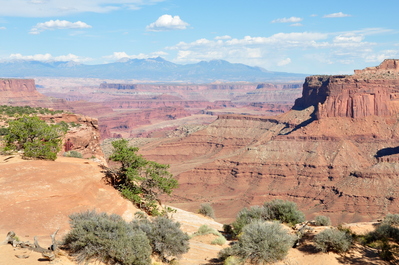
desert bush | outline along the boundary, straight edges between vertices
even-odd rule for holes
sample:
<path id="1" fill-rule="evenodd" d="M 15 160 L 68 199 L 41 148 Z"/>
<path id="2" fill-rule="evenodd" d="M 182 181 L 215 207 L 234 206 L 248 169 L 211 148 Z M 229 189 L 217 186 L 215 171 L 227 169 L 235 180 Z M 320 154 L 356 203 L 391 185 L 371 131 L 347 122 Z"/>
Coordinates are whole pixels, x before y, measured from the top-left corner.
<path id="1" fill-rule="evenodd" d="M 191 236 L 195 237 L 195 236 L 211 234 L 218 236 L 218 237 L 214 239 L 211 243 L 212 244 L 222 245 L 226 243 L 226 239 L 220 232 L 213 228 L 206 225 L 201 225 L 197 232 L 196 232 Z"/>
<path id="2" fill-rule="evenodd" d="M 213 228 L 208 226 L 209 225 L 201 225 L 198 230 L 198 231 L 193 234 L 196 236 L 200 235 L 213 234 L 217 236 L 220 236 L 221 234 L 221 233 L 217 231 L 217 230 Z"/>
<path id="3" fill-rule="evenodd" d="M 385 240 L 389 238 L 390 239 L 398 243 L 399 243 L 399 229 L 390 225 L 386 224 L 380 224 L 375 230 L 371 232 L 366 235 L 366 239 L 367 243 L 372 242 L 378 240 Z"/>
<path id="4" fill-rule="evenodd" d="M 383 224 L 394 225 L 399 225 L 399 214 L 387 214 L 383 220 L 382 222 Z"/>
<path id="5" fill-rule="evenodd" d="M 305 219 L 304 214 L 300 211 L 298 210 L 297 205 L 293 202 L 276 199 L 270 202 L 265 202 L 264 207 L 269 216 L 269 220 L 278 220 L 282 222 L 294 225 L 295 224 L 305 221 Z"/>
<path id="6" fill-rule="evenodd" d="M 329 217 L 321 215 L 315 217 L 315 225 L 318 226 L 329 226 L 331 225 L 331 221 Z"/>
<path id="7" fill-rule="evenodd" d="M 316 248 L 320 249 L 321 251 L 326 252 L 330 251 L 337 252 L 339 253 L 348 251 L 352 243 L 352 237 L 349 233 L 333 228 L 331 229 L 326 229 L 318 234 L 314 237 L 314 241 Z"/>
<path id="8" fill-rule="evenodd" d="M 6 149 L 11 150 L 24 150 L 24 157 L 52 160 L 56 160 L 57 153 L 60 149 L 61 137 L 64 133 L 59 126 L 46 124 L 46 122 L 35 116 L 32 117 L 24 116 L 15 120 L 9 121 L 8 133 L 4 137 L 6 144 Z"/>
<path id="9" fill-rule="evenodd" d="M 2 136 L 7 135 L 9 131 L 7 127 L 0 127 L 0 136 Z"/>
<path id="10" fill-rule="evenodd" d="M 257 220 L 252 222 L 244 227 L 237 243 L 232 246 L 230 250 L 224 250 L 218 257 L 236 256 L 254 263 L 268 263 L 275 262 L 284 258 L 294 243 L 295 237 L 289 234 L 279 222 L 265 222 Z"/>
<path id="11" fill-rule="evenodd" d="M 277 199 L 266 203 L 262 206 L 253 206 L 249 208 L 245 208 L 240 211 L 237 215 L 236 220 L 232 224 L 233 229 L 235 236 L 239 235 L 244 226 L 249 224 L 255 220 L 270 221 L 277 220 L 285 223 L 294 224 L 302 222 L 305 220 L 304 215 L 301 211 L 298 210 L 297 206 L 294 202 L 279 200 Z"/>
<path id="12" fill-rule="evenodd" d="M 224 245 L 226 242 L 226 238 L 223 236 L 221 235 L 219 236 L 213 240 L 212 239 L 211 244 L 216 245 Z"/>
<path id="13" fill-rule="evenodd" d="M 65 158 L 66 157 L 69 157 L 82 158 L 82 154 L 75 150 L 70 150 L 72 151 L 68 151 L 64 153 Z"/>
<path id="14" fill-rule="evenodd" d="M 211 218 L 214 219 L 215 219 L 215 216 L 214 211 L 212 207 L 209 203 L 205 203 L 201 204 L 199 209 L 198 212 L 198 213 Z"/>
<path id="15" fill-rule="evenodd" d="M 189 250 L 189 236 L 180 229 L 180 223 L 174 221 L 170 219 L 163 217 L 156 217 L 152 222 L 146 219 L 132 221 L 131 225 L 133 228 L 137 228 L 143 231 L 147 236 L 150 242 L 152 248 L 152 252 L 163 260 L 167 262 L 167 257 L 172 256 L 178 256 L 185 253 Z"/>
<path id="16" fill-rule="evenodd" d="M 243 208 L 237 215 L 236 220 L 232 223 L 233 231 L 235 235 L 236 236 L 240 234 L 244 226 L 250 224 L 252 221 L 257 220 L 269 220 L 269 216 L 265 211 L 263 207 L 257 206 L 253 206 L 249 208 Z"/>
<path id="17" fill-rule="evenodd" d="M 94 211 L 89 211 L 70 215 L 70 223 L 71 229 L 65 237 L 63 243 L 76 258 L 79 263 L 95 260 L 107 263 L 138 265 L 150 264 L 151 246 L 146 234 L 142 231 L 133 227 L 127 223 L 119 215 L 109 215 L 105 213 L 97 213 Z"/>
<path id="18" fill-rule="evenodd" d="M 239 265 L 243 264 L 243 259 L 235 256 L 231 256 L 229 257 L 224 261 L 223 265 Z"/>

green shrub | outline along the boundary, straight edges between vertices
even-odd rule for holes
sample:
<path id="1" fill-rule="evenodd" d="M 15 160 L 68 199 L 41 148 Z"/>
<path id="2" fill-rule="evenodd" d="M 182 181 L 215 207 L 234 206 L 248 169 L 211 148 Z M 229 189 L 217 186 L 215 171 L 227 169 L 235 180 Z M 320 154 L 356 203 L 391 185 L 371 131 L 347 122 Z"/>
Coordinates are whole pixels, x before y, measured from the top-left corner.
<path id="1" fill-rule="evenodd" d="M 240 234 L 243 227 L 246 225 L 250 224 L 252 221 L 257 220 L 268 220 L 270 219 L 264 208 L 259 206 L 253 206 L 249 208 L 243 208 L 237 215 L 236 220 L 232 223 L 233 231 L 235 235 L 236 236 Z"/>
<path id="2" fill-rule="evenodd" d="M 270 202 L 265 202 L 264 206 L 263 206 L 268 214 L 270 219 L 268 220 L 278 220 L 282 222 L 291 224 L 293 225 L 305 221 L 305 219 L 304 214 L 300 211 L 298 210 L 297 205 L 293 202 L 276 199 Z"/>
<path id="3" fill-rule="evenodd" d="M 82 154 L 78 152 L 75 150 L 70 150 L 72 151 L 68 151 L 64 153 L 65 158 L 66 157 L 69 157 L 82 158 Z"/>
<path id="4" fill-rule="evenodd" d="M 212 239 L 211 244 L 216 245 L 224 245 L 226 243 L 226 239 L 225 237 L 221 235 L 222 236 L 219 236 L 213 240 Z"/>
<path id="5" fill-rule="evenodd" d="M 198 212 L 198 213 L 211 218 L 214 219 L 215 219 L 215 216 L 214 211 L 212 207 L 209 203 L 205 203 L 201 204 L 199 209 Z"/>
<path id="6" fill-rule="evenodd" d="M 7 127 L 0 127 L 0 136 L 2 136 L 7 135 L 9 131 Z"/>
<path id="7" fill-rule="evenodd" d="M 277 199 L 266 203 L 262 206 L 253 206 L 249 208 L 245 208 L 240 211 L 237 215 L 236 220 L 232 223 L 233 229 L 235 236 L 239 235 L 244 226 L 249 224 L 255 220 L 270 221 L 277 220 L 285 223 L 294 224 L 302 222 L 305 220 L 303 213 L 297 209 L 297 205 L 293 202 L 280 200 Z"/>
<path id="8" fill-rule="evenodd" d="M 209 225 L 201 225 L 198 230 L 198 231 L 194 233 L 195 236 L 200 235 L 213 234 L 217 236 L 221 236 L 221 233 L 217 231 L 217 230 L 213 228 L 208 226 Z"/>
<path id="9" fill-rule="evenodd" d="M 229 257 L 224 261 L 223 265 L 239 265 L 243 264 L 243 259 L 235 256 L 231 256 Z"/>
<path id="10" fill-rule="evenodd" d="M 380 224 L 375 230 L 371 232 L 366 235 L 366 239 L 367 243 L 372 242 L 378 240 L 385 240 L 389 238 L 398 243 L 399 243 L 399 229 L 390 225 L 386 224 Z"/>
<path id="11" fill-rule="evenodd" d="M 329 226 L 331 225 L 331 221 L 329 217 L 321 215 L 315 217 L 315 225 L 318 226 Z"/>
<path id="12" fill-rule="evenodd" d="M 394 225 L 399 225 L 399 214 L 387 214 L 382 222 L 383 224 Z"/>
<path id="13" fill-rule="evenodd" d="M 176 222 L 164 217 L 157 217 L 151 222 L 146 219 L 138 220 L 134 220 L 131 224 L 132 228 L 137 228 L 143 231 L 147 236 L 150 242 L 151 247 L 154 254 L 160 257 L 163 261 L 167 261 L 167 257 L 174 256 L 178 256 L 185 253 L 189 250 L 189 236 L 180 229 L 180 223 Z"/>
<path id="14" fill-rule="evenodd" d="M 65 237 L 63 243 L 76 257 L 79 263 L 95 260 L 107 263 L 112 263 L 124 265 L 143 265 L 150 264 L 151 246 L 146 234 L 142 231 L 133 227 L 127 223 L 119 215 L 108 215 L 104 213 L 99 214 L 94 211 L 89 211 L 70 215 L 70 223 L 71 229 Z"/>
<path id="15" fill-rule="evenodd" d="M 9 122 L 8 132 L 4 137 L 6 144 L 6 149 L 11 150 L 23 150 L 25 158 L 26 157 L 42 159 L 55 160 L 58 151 L 60 151 L 61 137 L 64 133 L 59 126 L 46 124 L 46 122 L 35 116 L 31 117 L 27 116 L 23 116 L 23 117 Z"/>
<path id="16" fill-rule="evenodd" d="M 352 236 L 346 232 L 338 230 L 338 229 L 333 228 L 331 229 L 326 229 L 318 234 L 314 237 L 314 241 L 316 248 L 320 249 L 321 251 L 326 252 L 331 251 L 340 253 L 348 251 L 351 246 L 352 242 Z"/>
<path id="17" fill-rule="evenodd" d="M 240 257 L 248 261 L 255 263 L 268 263 L 275 262 L 282 259 L 287 255 L 288 251 L 293 245 L 295 237 L 289 234 L 279 222 L 270 222 L 254 221 L 247 225 L 242 229 L 242 233 L 239 238 L 237 243 L 230 248 L 230 250 L 224 250 L 219 255 L 219 257 L 234 256 Z"/>

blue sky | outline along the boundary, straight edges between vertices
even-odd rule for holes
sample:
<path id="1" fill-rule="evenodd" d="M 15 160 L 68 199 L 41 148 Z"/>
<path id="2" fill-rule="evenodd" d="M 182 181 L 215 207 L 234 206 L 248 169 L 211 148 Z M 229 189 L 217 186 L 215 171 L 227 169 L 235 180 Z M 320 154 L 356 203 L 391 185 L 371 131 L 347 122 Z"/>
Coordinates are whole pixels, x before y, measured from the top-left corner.
<path id="1" fill-rule="evenodd" d="M 215 59 L 222 59 L 231 62 L 263 67 L 268 70 L 310 74 L 332 74 L 353 73 L 353 70 L 377 65 L 385 58 L 399 58 L 399 0 L 372 1 L 368 0 L 337 0 L 329 2 L 310 0 L 244 0 L 66 0 L 0 0 L 0 60 L 25 59 L 63 61 L 71 60 L 87 64 L 96 64 L 114 62 L 123 58 L 146 58 L 160 56 L 175 63 L 184 64 Z"/>

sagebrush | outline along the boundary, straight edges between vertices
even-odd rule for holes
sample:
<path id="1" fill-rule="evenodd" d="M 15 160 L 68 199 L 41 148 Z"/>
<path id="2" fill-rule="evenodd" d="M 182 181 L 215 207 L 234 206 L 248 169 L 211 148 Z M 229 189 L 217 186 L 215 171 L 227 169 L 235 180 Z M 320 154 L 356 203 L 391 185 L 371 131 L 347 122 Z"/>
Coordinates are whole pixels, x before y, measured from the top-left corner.
<path id="1" fill-rule="evenodd" d="M 344 231 L 341 231 L 335 228 L 329 228 L 331 229 L 326 229 L 321 232 L 314 237 L 314 241 L 316 248 L 320 249 L 322 252 L 326 252 L 331 251 L 339 253 L 346 252 L 350 249 L 352 242 L 352 235 Z"/>
<path id="2" fill-rule="evenodd" d="M 201 204 L 199 209 L 198 212 L 198 213 L 211 218 L 214 219 L 215 219 L 214 209 L 212 207 L 209 203 L 204 203 L 202 204 Z"/>
<path id="3" fill-rule="evenodd" d="M 315 217 L 315 225 L 318 226 L 329 226 L 331 225 L 331 221 L 329 217 L 321 215 Z"/>
<path id="4" fill-rule="evenodd" d="M 245 226 L 242 231 L 237 243 L 231 247 L 223 250 L 219 254 L 219 258 L 226 259 L 231 256 L 235 256 L 240 258 L 243 260 L 258 264 L 275 262 L 282 259 L 287 255 L 288 251 L 293 245 L 295 238 L 294 236 L 289 234 L 287 230 L 278 222 L 266 222 L 257 220 Z"/>
<path id="5" fill-rule="evenodd" d="M 170 219 L 163 217 L 156 217 L 152 222 L 146 219 L 135 220 L 131 222 L 132 227 L 139 229 L 144 232 L 147 236 L 150 242 L 152 249 L 152 253 L 160 257 L 164 261 L 168 261 L 168 257 L 173 256 L 178 256 L 185 253 L 189 250 L 189 236 L 180 229 L 180 223 L 174 221 Z"/>
<path id="6" fill-rule="evenodd" d="M 88 262 L 95 260 L 107 263 L 125 265 L 139 265 L 150 264 L 150 258 L 151 254 L 159 256 L 163 261 L 168 262 L 175 257 L 187 252 L 189 249 L 189 236 L 181 230 L 179 223 L 163 217 L 157 217 L 151 221 L 145 218 L 141 219 L 136 219 L 129 223 L 125 222 L 119 215 L 109 215 L 105 213 L 97 213 L 93 210 L 70 215 L 70 223 L 71 229 L 65 237 L 63 243 L 66 248 L 76 257 L 78 262 Z"/>
<path id="7" fill-rule="evenodd" d="M 123 220 L 120 216 L 114 215 L 109 215 L 105 213 L 97 213 L 94 211 L 89 211 L 70 215 L 70 223 L 71 229 L 65 237 L 63 243 L 68 250 L 76 257 L 79 263 L 88 262 L 92 259 L 106 263 L 111 263 L 125 265 L 143 265 L 150 264 L 150 256 L 152 252 L 149 239 L 143 231 L 134 227 Z"/>
<path id="8" fill-rule="evenodd" d="M 253 221 L 256 220 L 271 221 L 276 220 L 293 225 L 294 224 L 302 222 L 305 220 L 304 215 L 297 207 L 297 206 L 294 202 L 277 199 L 269 202 L 265 202 L 263 206 L 253 206 L 249 208 L 245 208 L 240 211 L 237 215 L 236 220 L 232 223 L 233 231 L 236 236 L 241 233 L 242 228 L 249 224 Z"/>

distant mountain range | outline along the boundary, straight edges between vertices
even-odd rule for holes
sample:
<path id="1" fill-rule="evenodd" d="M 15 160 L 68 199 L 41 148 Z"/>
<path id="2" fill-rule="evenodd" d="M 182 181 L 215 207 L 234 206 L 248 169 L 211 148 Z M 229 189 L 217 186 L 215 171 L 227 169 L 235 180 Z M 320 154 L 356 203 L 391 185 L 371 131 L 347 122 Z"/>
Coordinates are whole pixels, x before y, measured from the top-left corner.
<path id="1" fill-rule="evenodd" d="M 218 81 L 229 82 L 243 81 L 252 82 L 264 82 L 281 81 L 302 80 L 308 75 L 300 74 L 268 71 L 260 67 L 252 67 L 244 64 L 232 63 L 222 60 L 212 60 L 208 62 L 204 61 L 194 64 L 181 65 L 167 61 L 160 57 L 155 58 L 143 59 L 123 59 L 114 63 L 91 65 L 80 64 L 72 61 L 66 62 L 47 62 L 19 60 L 0 62 L 0 77 L 17 78 L 48 77 L 64 77 L 87 78 L 120 79 L 134 79 L 143 81 L 178 82 L 206 83 Z"/>

